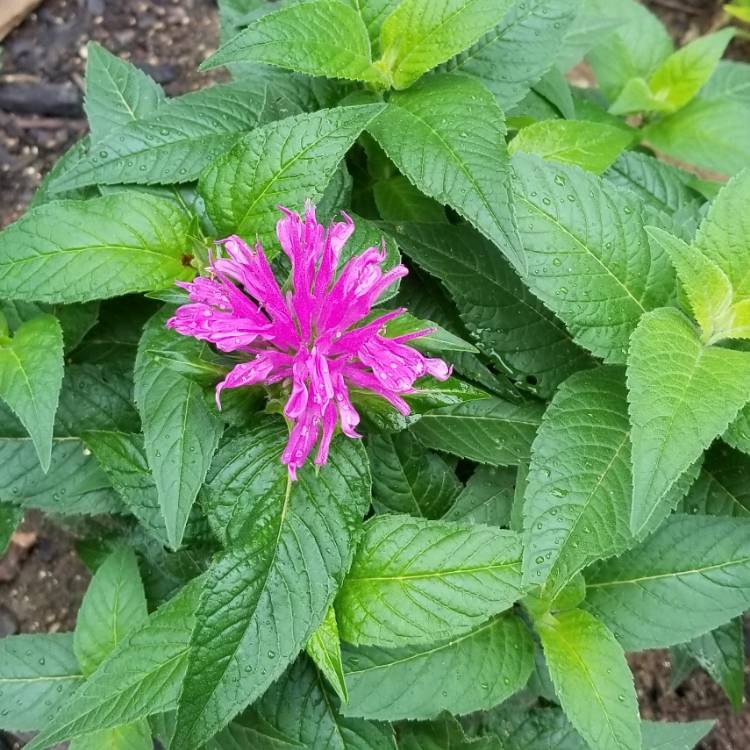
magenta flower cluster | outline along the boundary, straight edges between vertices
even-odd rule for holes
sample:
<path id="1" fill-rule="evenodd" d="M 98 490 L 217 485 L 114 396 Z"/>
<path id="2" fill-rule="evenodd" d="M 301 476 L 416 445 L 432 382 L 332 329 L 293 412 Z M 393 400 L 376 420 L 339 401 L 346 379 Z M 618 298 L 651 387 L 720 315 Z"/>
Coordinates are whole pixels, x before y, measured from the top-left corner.
<path id="1" fill-rule="evenodd" d="M 411 411 L 403 395 L 415 392 L 415 381 L 428 374 L 442 381 L 450 376 L 450 368 L 441 360 L 426 357 L 404 342 L 431 332 L 427 329 L 391 338 L 384 336 L 384 325 L 404 313 L 404 307 L 365 321 L 382 292 L 408 271 L 402 264 L 384 272 L 383 265 L 386 255 L 384 246 L 370 248 L 348 261 L 337 275 L 341 250 L 354 231 L 354 224 L 348 216 L 326 228 L 317 222 L 313 204 L 307 203 L 304 218 L 282 207 L 284 217 L 276 224 L 279 243 L 291 262 L 291 290 L 284 295 L 260 244 L 252 248 L 235 235 L 219 243 L 228 257 L 210 257 L 209 276 L 179 284 L 189 291 L 190 303 L 180 307 L 166 325 L 182 334 L 209 342 L 224 352 L 237 352 L 249 359 L 236 365 L 215 389 L 218 406 L 223 389 L 262 384 L 287 383 L 289 393 L 284 412 L 291 425 L 289 439 L 281 459 L 293 480 L 317 443 L 316 465 L 325 464 L 336 425 L 350 438 L 360 437 L 355 429 L 360 418 L 351 401 L 349 387 L 368 390 L 389 401 L 402 415 Z"/>

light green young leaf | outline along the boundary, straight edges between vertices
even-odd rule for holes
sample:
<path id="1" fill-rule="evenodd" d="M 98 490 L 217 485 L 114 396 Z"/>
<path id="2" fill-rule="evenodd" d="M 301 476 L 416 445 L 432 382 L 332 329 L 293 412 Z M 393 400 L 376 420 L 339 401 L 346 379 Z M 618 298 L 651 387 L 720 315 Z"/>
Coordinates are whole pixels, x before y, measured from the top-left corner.
<path id="1" fill-rule="evenodd" d="M 524 527 L 524 580 L 526 584 L 548 584 L 554 592 L 566 584 L 579 571 L 592 561 L 622 553 L 632 542 L 629 524 L 632 493 L 630 433 L 623 368 L 603 367 L 575 374 L 563 384 L 548 408 L 533 444 L 523 509 Z"/>
<path id="2" fill-rule="evenodd" d="M 360 445 L 344 438 L 334 441 L 328 465 L 319 475 L 312 466 L 302 469 L 293 483 L 279 458 L 289 435 L 281 420 L 264 420 L 246 433 L 226 443 L 215 459 L 203 504 L 215 531 L 229 549 L 216 557 L 207 574 L 191 642 L 191 656 L 182 692 L 172 747 L 187 750 L 199 747 L 263 692 L 283 672 L 321 624 L 351 562 L 361 520 L 370 505 L 370 480 L 366 457 Z M 223 616 L 232 611 L 230 629 Z"/>
<path id="3" fill-rule="evenodd" d="M 554 616 L 548 614 L 536 623 L 553 683 L 562 707 L 571 722 L 593 750 L 641 750 L 641 733 L 637 697 L 631 674 L 622 649 L 610 631 L 592 615 L 581 610 L 571 610 Z"/>
<path id="4" fill-rule="evenodd" d="M 320 111 L 276 121 L 257 129 L 237 143 L 235 147 L 206 170 L 199 181 L 199 191 L 205 201 L 209 216 L 222 234 L 237 233 L 254 242 L 258 236 L 262 242 L 272 241 L 278 214 L 277 205 L 281 204 L 300 211 L 306 198 L 315 201 L 321 197 L 342 158 L 367 124 L 382 109 L 382 105 L 361 105 Z M 276 247 L 269 247 L 271 255 Z"/>
<path id="5" fill-rule="evenodd" d="M 382 70 L 393 87 L 397 89 L 405 89 L 425 73 L 472 45 L 499 23 L 512 4 L 512 0 L 449 0 L 439 3 L 428 0 L 403 0 L 384 21 L 381 29 L 380 42 L 383 57 L 375 64 Z"/>
<path id="6" fill-rule="evenodd" d="M 176 280 L 191 278 L 194 271 L 182 262 L 190 246 L 188 217 L 172 201 L 130 192 L 123 192 L 85 201 L 63 201 L 46 204 L 30 211 L 0 234 L 0 296 L 10 299 L 56 303 L 80 302 L 117 296 L 132 292 L 166 288 Z"/>
<path id="7" fill-rule="evenodd" d="M 129 633 L 143 625 L 148 618 L 146 601 L 136 558 L 131 549 L 120 547 L 106 558 L 95 574 L 87 590 L 77 616 L 73 647 L 79 664 L 85 676 L 92 674 L 100 664 Z"/>
<path id="8" fill-rule="evenodd" d="M 303 3 L 295 4 L 264 15 L 254 21 L 204 62 L 200 69 L 214 68 L 228 63 L 245 62 L 264 63 L 293 70 L 310 75 L 355 80 L 383 85 L 387 82 L 382 73 L 372 62 L 368 30 L 363 18 L 345 2 L 338 0 L 310 0 Z"/>
<path id="9" fill-rule="evenodd" d="M 443 204 L 450 205 L 497 246 L 516 268 L 525 268 L 514 216 L 505 143 L 505 128 L 503 114 L 490 93 L 477 81 L 462 76 L 434 75 L 406 92 L 392 96 L 387 107 L 368 127 L 393 162 L 422 192 Z"/>
<path id="10" fill-rule="evenodd" d="M 624 129 L 600 123 L 581 120 L 544 120 L 522 128 L 509 145 L 509 152 L 513 154 L 519 151 L 540 156 L 546 160 L 578 166 L 587 171 L 600 174 L 610 167 L 620 155 L 633 141 L 633 135 Z"/>
<path id="11" fill-rule="evenodd" d="M 484 466 L 480 465 L 469 479 L 465 487 L 457 497 L 453 505 L 443 516 L 443 520 L 505 527 L 509 526 L 516 476 L 516 471 L 512 468 Z"/>
<path id="12" fill-rule="evenodd" d="M 528 457 L 532 440 L 540 423 L 543 409 L 541 405 L 531 402 L 516 404 L 493 398 L 487 398 L 433 410 L 423 415 L 417 423 L 409 429 L 426 447 L 443 451 L 479 462 L 496 466 L 517 465 Z"/>
<path id="13" fill-rule="evenodd" d="M 146 455 L 153 475 L 170 545 L 174 550 L 180 546 L 189 514 L 210 465 L 223 429 L 223 425 L 214 406 L 208 404 L 201 387 L 162 363 L 154 353 L 167 346 L 199 353 L 207 345 L 184 337 L 179 337 L 164 327 L 171 311 L 167 308 L 157 313 L 147 324 L 139 345 L 135 368 L 135 398 L 143 425 Z"/>
<path id="14" fill-rule="evenodd" d="M 468 227 L 454 226 L 437 226 L 410 223 L 388 226 L 388 232 L 396 237 L 402 250 L 423 268 L 443 282 L 455 301 L 461 317 L 477 340 L 477 345 L 500 371 L 520 375 L 544 397 L 551 396 L 558 384 L 571 374 L 594 364 L 588 355 L 574 344 L 564 326 L 525 286 L 496 247 Z"/>
<path id="15" fill-rule="evenodd" d="M 537 157 L 517 154 L 511 159 L 516 171 L 515 195 L 519 229 L 528 261 L 529 272 L 525 279 L 530 288 L 567 326 L 576 341 L 609 363 L 624 363 L 630 336 L 644 312 L 666 304 L 671 298 L 674 285 L 674 272 L 665 254 L 652 252 L 643 225 L 640 201 L 631 194 L 574 167 L 548 164 Z"/>
<path id="16" fill-rule="evenodd" d="M 673 514 L 643 543 L 620 557 L 591 567 L 586 573 L 587 587 L 586 606 L 615 632 L 620 643 L 628 650 L 660 648 L 688 641 L 725 623 L 748 608 L 750 600 L 750 520 L 736 518 Z"/>
<path id="17" fill-rule="evenodd" d="M 11 731 L 33 731 L 41 729 L 56 715 L 59 708 L 84 680 L 73 651 L 73 636 L 69 633 L 8 636 L 0 640 L 0 691 L 2 695 L 2 709 L 0 713 L 0 728 Z"/>
<path id="18" fill-rule="evenodd" d="M 87 47 L 85 110 L 91 132 L 92 143 L 96 146 L 111 132 L 126 124 L 151 115 L 163 104 L 165 97 L 163 90 L 154 80 L 130 63 L 116 57 L 96 42 L 90 41 Z"/>
<path id="19" fill-rule="evenodd" d="M 11 340 L 0 340 L 0 397 L 17 416 L 32 439 L 43 471 L 48 472 L 51 460 L 53 427 L 63 376 L 63 338 L 60 324 L 54 316 L 45 314 L 37 317 L 19 327 Z"/>
<path id="20" fill-rule="evenodd" d="M 367 29 L 372 49 L 374 55 L 379 52 L 379 43 L 380 31 L 383 21 L 395 8 L 399 4 L 400 0 L 342 0 L 352 7 L 361 17 Z"/>
<path id="21" fill-rule="evenodd" d="M 580 4 L 579 0 L 534 0 L 530 2 L 516 0 L 496 27 L 489 31 L 474 45 L 445 64 L 445 69 L 476 77 L 493 93 L 502 107 L 507 111 L 519 102 L 528 91 L 554 63 L 561 43 L 576 16 Z"/>
<path id="22" fill-rule="evenodd" d="M 173 710 L 185 672 L 190 637 L 203 578 L 193 580 L 174 597 L 154 612 L 143 626 L 122 640 L 100 666 L 62 706 L 54 719 L 46 724 L 43 731 L 27 746 L 27 750 L 41 750 L 64 740 L 133 723 L 150 715 Z"/>
<path id="23" fill-rule="evenodd" d="M 686 644 L 686 650 L 695 660 L 724 690 L 736 712 L 741 712 L 744 700 L 745 639 L 742 617 L 738 617 Z"/>
<path id="24" fill-rule="evenodd" d="M 206 88 L 168 101 L 150 116 L 131 121 L 116 129 L 107 131 L 102 139 L 92 146 L 89 157 L 78 162 L 55 182 L 54 190 L 65 191 L 91 185 L 116 185 L 124 183 L 146 185 L 182 183 L 196 180 L 205 168 L 234 145 L 241 135 L 257 126 L 263 114 L 267 95 L 265 82 L 256 78 L 246 78 L 233 83 Z"/>
<path id="25" fill-rule="evenodd" d="M 521 596 L 520 539 L 515 533 L 493 527 L 416 519 L 406 516 L 376 516 L 365 525 L 366 531 L 335 604 L 342 636 L 348 643 L 390 647 L 432 642 L 469 631 L 490 617 L 509 608 Z"/>
<path id="26" fill-rule="evenodd" d="M 345 671 L 350 695 L 349 702 L 341 707 L 344 715 L 386 720 L 435 718 L 444 710 L 459 715 L 490 708 L 502 702 L 525 685 L 533 668 L 533 643 L 525 624 L 512 613 L 506 613 L 466 634 L 442 642 L 394 649 L 345 647 L 343 653 Z"/>
<path id="27" fill-rule="evenodd" d="M 344 675 L 341 652 L 341 644 L 335 610 L 330 606 L 323 621 L 310 638 L 305 647 L 307 653 L 344 704 L 348 699 L 348 691 Z"/>
<path id="28" fill-rule="evenodd" d="M 411 341 L 410 346 L 425 352 L 440 354 L 444 352 L 460 352 L 479 353 L 478 349 L 471 344 L 430 320 L 423 320 L 405 312 L 397 318 L 386 324 L 385 329 L 388 337 L 396 337 L 405 334 L 432 328 L 431 332 Z"/>
<path id="29" fill-rule="evenodd" d="M 76 738 L 70 743 L 69 750 L 123 750 L 152 750 L 153 744 L 150 726 L 147 720 L 143 719 L 136 722 L 122 725 Z"/>
<path id="30" fill-rule="evenodd" d="M 426 450 L 409 432 L 395 433 L 374 433 L 368 437 L 368 453 L 372 470 L 374 503 L 378 512 L 403 513 L 431 519 L 439 518 L 451 505 L 462 488 L 453 470 L 441 456 Z"/>
<path id="31" fill-rule="evenodd" d="M 664 308 L 645 315 L 632 338 L 627 370 L 628 396 L 632 428 L 633 500 L 631 515 L 631 530 L 636 536 L 645 528 L 659 508 L 662 500 L 682 474 L 695 462 L 714 439 L 724 431 L 750 397 L 750 353 L 703 345 L 692 324 L 677 310 Z"/>
<path id="32" fill-rule="evenodd" d="M 692 750 L 711 730 L 714 724 L 712 720 L 683 723 L 675 723 L 644 721 L 642 725 L 643 750 Z"/>

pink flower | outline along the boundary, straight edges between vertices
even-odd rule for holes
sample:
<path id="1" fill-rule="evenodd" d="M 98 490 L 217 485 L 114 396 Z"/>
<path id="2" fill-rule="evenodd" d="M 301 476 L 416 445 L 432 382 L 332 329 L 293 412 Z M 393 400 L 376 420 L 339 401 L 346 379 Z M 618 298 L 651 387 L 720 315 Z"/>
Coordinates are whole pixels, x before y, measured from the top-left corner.
<path id="1" fill-rule="evenodd" d="M 253 249 L 235 235 L 221 241 L 228 257 L 210 258 L 209 276 L 178 284 L 188 290 L 190 303 L 180 306 L 167 325 L 180 333 L 213 343 L 222 352 L 237 352 L 250 358 L 234 367 L 215 390 L 218 406 L 223 389 L 282 382 L 290 390 L 284 413 L 290 423 L 289 441 L 281 457 L 293 480 L 317 443 L 316 465 L 325 464 L 336 427 L 352 439 L 360 437 L 355 430 L 360 418 L 349 397 L 349 386 L 374 391 L 406 416 L 411 410 L 402 395 L 415 392 L 415 382 L 426 374 L 445 381 L 451 370 L 442 360 L 427 358 L 404 342 L 429 333 L 429 329 L 391 338 L 384 337 L 384 325 L 406 311 L 401 308 L 364 322 L 383 291 L 408 271 L 402 264 L 384 273 L 385 248 L 372 247 L 348 261 L 337 275 L 340 252 L 355 228 L 349 216 L 326 229 L 316 221 L 314 205 L 306 203 L 304 220 L 297 213 L 281 208 L 285 216 L 277 224 L 278 241 L 291 262 L 291 291 L 283 294 L 260 244 Z"/>

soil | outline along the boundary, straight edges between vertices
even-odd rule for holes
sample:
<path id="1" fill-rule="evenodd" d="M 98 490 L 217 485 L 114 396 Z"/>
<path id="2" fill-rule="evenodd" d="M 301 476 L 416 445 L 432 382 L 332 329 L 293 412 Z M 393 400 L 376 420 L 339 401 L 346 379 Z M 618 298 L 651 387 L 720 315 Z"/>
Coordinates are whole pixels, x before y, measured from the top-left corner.
<path id="1" fill-rule="evenodd" d="M 81 107 L 87 41 L 93 39 L 149 72 L 172 96 L 205 85 L 208 77 L 195 72 L 198 65 L 218 43 L 217 13 L 213 0 L 47 0 L 4 40 L 0 84 L 0 228 L 15 220 L 28 204 L 39 181 L 58 157 L 87 130 Z M 0 562 L 0 637 L 20 632 L 51 632 L 71 630 L 89 575 L 74 550 L 72 537 L 36 514 L 29 514 L 5 557 Z M 700 670 L 674 691 L 669 687 L 670 668 L 668 652 L 653 651 L 631 657 L 643 718 L 678 721 L 717 718 L 717 726 L 700 746 L 700 750 L 746 750 L 750 745 L 750 710 L 734 715 L 721 690 Z M 721 20 L 719 0 L 647 0 L 646 4 L 664 20 L 680 44 L 717 27 Z M 735 40 L 729 55 L 750 61 L 750 43 Z M 0 750 L 22 747 L 24 738 L 12 738 L 0 732 Z M 750 671 L 746 670 L 746 694 Z"/>

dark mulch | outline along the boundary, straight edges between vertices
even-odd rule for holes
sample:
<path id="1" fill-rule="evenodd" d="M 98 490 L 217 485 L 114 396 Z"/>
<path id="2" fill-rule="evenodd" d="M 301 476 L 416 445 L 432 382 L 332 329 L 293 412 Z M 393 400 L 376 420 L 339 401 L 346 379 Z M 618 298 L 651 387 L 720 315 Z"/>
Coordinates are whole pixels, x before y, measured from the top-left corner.
<path id="1" fill-rule="evenodd" d="M 19 216 L 28 203 L 38 182 L 63 151 L 86 131 L 81 106 L 86 43 L 90 38 L 147 70 L 173 95 L 199 87 L 207 78 L 195 72 L 198 64 L 216 44 L 218 34 L 216 12 L 213 0 L 48 0 L 4 41 L 3 67 L 0 72 L 0 228 Z M 76 611 L 88 581 L 87 572 L 73 550 L 71 537 L 35 516 L 28 519 L 17 542 L 0 563 L 0 637 L 18 632 L 53 632 L 73 629 Z M 668 653 L 657 651 L 631 657 L 644 718 L 678 721 L 718 718 L 717 726 L 700 750 L 747 750 L 750 746 L 750 711 L 734 716 L 721 690 L 699 671 L 674 692 L 670 687 Z M 647 0 L 646 4 L 662 17 L 678 41 L 684 42 L 718 25 L 721 2 L 712 0 Z M 750 60 L 750 44 L 735 41 L 729 54 L 739 59 Z"/>

